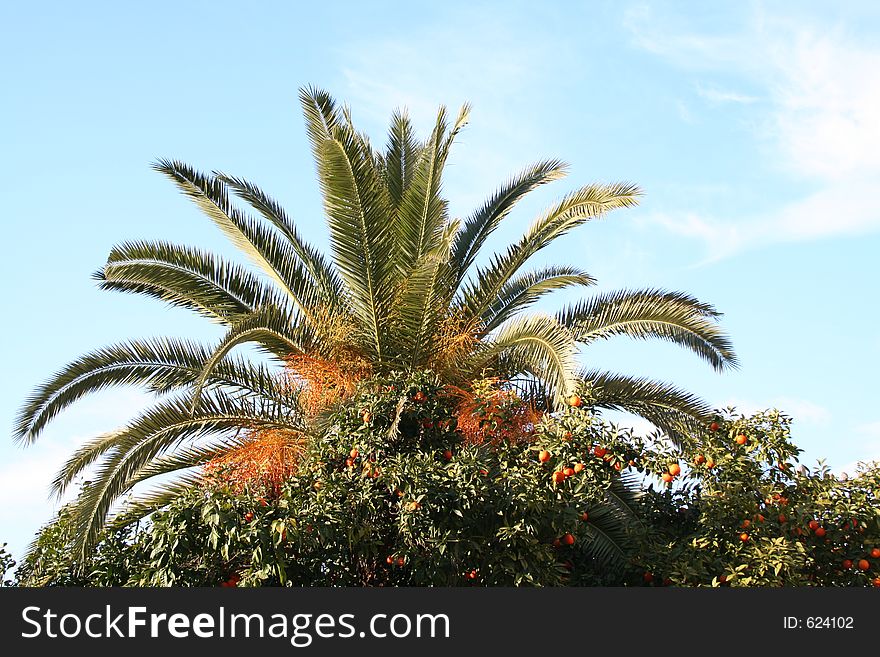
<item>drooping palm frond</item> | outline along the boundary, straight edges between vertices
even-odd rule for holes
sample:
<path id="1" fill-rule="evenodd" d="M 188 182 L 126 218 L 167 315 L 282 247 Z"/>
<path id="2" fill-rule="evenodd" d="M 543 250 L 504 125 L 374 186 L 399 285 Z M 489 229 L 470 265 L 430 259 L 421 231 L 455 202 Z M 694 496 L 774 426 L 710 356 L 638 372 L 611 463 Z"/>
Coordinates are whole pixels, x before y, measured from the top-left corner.
<path id="1" fill-rule="evenodd" d="M 284 303 L 276 289 L 267 286 L 251 272 L 237 265 L 197 249 L 161 242 L 140 242 L 125 242 L 113 248 L 104 267 L 94 275 L 102 289 L 145 294 L 172 304 L 190 309 L 221 323 L 227 323 L 268 303 Z"/>
<path id="2" fill-rule="evenodd" d="M 712 414 L 712 409 L 707 403 L 695 395 L 670 384 L 640 377 L 634 377 L 593 370 L 580 372 L 578 378 L 589 383 L 594 397 L 596 408 L 624 411 L 644 418 L 666 433 L 676 445 L 681 446 L 687 435 L 709 420 Z"/>
<path id="3" fill-rule="evenodd" d="M 75 508 L 78 536 L 77 549 L 84 550 L 94 543 L 105 524 L 108 513 L 114 501 L 141 480 L 139 476 L 143 470 L 172 449 L 178 449 L 201 438 L 226 431 L 231 437 L 243 427 L 254 429 L 303 429 L 301 418 L 287 408 L 253 397 L 234 397 L 216 390 L 205 394 L 196 412 L 191 412 L 188 395 L 161 402 L 144 413 L 125 428 L 116 433 L 109 450 L 103 452 L 103 459 L 98 465 L 91 485 L 84 490 L 77 500 Z M 76 476 L 72 471 L 68 476 Z"/>
<path id="4" fill-rule="evenodd" d="M 682 293 L 648 289 L 644 290 L 626 290 L 604 294 L 579 302 L 557 314 L 557 318 L 562 324 L 570 328 L 578 341 L 587 344 L 598 339 L 619 335 L 640 339 L 656 338 L 669 341 L 695 352 L 709 362 L 717 370 L 736 367 L 737 362 L 730 340 L 717 324 L 718 313 L 710 306 Z"/>

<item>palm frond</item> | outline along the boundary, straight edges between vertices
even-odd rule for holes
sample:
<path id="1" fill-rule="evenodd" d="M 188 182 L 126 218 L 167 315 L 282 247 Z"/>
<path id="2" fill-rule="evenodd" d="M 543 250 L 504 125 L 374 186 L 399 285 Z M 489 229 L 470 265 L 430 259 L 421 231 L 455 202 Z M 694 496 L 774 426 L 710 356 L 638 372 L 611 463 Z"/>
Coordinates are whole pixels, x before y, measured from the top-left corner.
<path id="1" fill-rule="evenodd" d="M 687 435 L 705 424 L 712 417 L 712 409 L 707 403 L 695 395 L 670 384 L 640 377 L 634 377 L 593 370 L 579 372 L 578 379 L 589 382 L 596 408 L 601 408 L 628 412 L 644 418 L 666 433 L 676 445 L 681 446 Z"/>
<path id="2" fill-rule="evenodd" d="M 488 238 L 522 198 L 537 187 L 565 176 L 567 165 L 559 160 L 552 159 L 539 162 L 507 181 L 484 205 L 466 220 L 456 238 L 451 259 L 457 269 L 459 282 L 461 282 Z"/>
<path id="3" fill-rule="evenodd" d="M 502 359 L 507 363 L 503 366 L 509 376 L 525 373 L 532 374 L 550 383 L 558 401 L 573 388 L 575 383 L 576 355 L 576 344 L 567 328 L 558 323 L 552 316 L 534 314 L 512 319 L 500 328 L 497 333 L 462 364 L 462 370 L 476 376 L 482 369 Z"/>
<path id="4" fill-rule="evenodd" d="M 548 293 L 573 286 L 589 286 L 595 284 L 595 279 L 586 272 L 570 266 L 549 266 L 536 271 L 522 273 L 507 282 L 495 299 L 480 318 L 484 333 L 489 333 L 509 319 L 529 306 Z"/>
<path id="5" fill-rule="evenodd" d="M 320 295 L 323 302 L 331 307 L 338 303 L 343 293 L 342 283 L 333 267 L 316 248 L 302 239 L 293 222 L 278 203 L 255 185 L 241 178 L 218 173 L 218 177 L 226 183 L 238 197 L 246 201 L 274 226 L 289 242 L 292 249 L 320 290 Z"/>
<path id="6" fill-rule="evenodd" d="M 275 289 L 267 286 L 253 274 L 237 265 L 200 250 L 168 243 L 139 241 L 120 244 L 112 249 L 105 266 L 93 275 L 103 289 L 140 293 L 193 310 L 211 319 L 226 323 L 268 302 L 280 302 L 281 298 Z"/>
<path id="7" fill-rule="evenodd" d="M 393 286 L 391 276 L 395 266 L 393 256 L 394 244 L 387 190 L 382 183 L 372 155 L 367 146 L 348 125 L 338 125 L 334 131 L 334 138 L 324 142 L 320 160 L 320 180 L 331 238 L 331 246 L 335 261 L 342 277 L 351 293 L 350 301 L 354 312 L 370 338 L 369 346 L 375 359 L 381 362 L 383 358 L 381 342 L 385 321 L 389 314 Z"/>
<path id="8" fill-rule="evenodd" d="M 570 328 L 578 341 L 587 344 L 596 340 L 622 335 L 637 339 L 655 338 L 669 341 L 691 350 L 706 360 L 718 371 L 738 366 L 730 340 L 717 323 L 718 313 L 710 306 L 682 293 L 647 289 L 643 290 L 625 290 L 600 295 L 578 303 L 558 313 L 557 317 L 562 324 Z"/>
<path id="9" fill-rule="evenodd" d="M 227 185 L 216 176 L 203 174 L 184 163 L 172 160 L 159 160 L 153 165 L 155 169 L 170 178 L 224 233 L 241 250 L 281 288 L 309 319 L 318 303 L 315 283 L 287 241 L 280 239 L 277 232 L 243 213 L 230 202 Z"/>
<path id="10" fill-rule="evenodd" d="M 418 162 L 424 146 L 416 137 L 412 123 L 406 111 L 395 111 L 392 116 L 389 131 L 385 159 L 386 184 L 389 194 L 389 201 L 392 211 L 398 213 L 405 192 L 410 186 Z"/>
<path id="11" fill-rule="evenodd" d="M 94 544 L 105 524 L 107 515 L 114 501 L 132 488 L 140 470 L 173 448 L 219 432 L 235 432 L 245 426 L 254 429 L 301 428 L 301 418 L 290 414 L 289 410 L 257 398 L 230 396 L 216 390 L 204 395 L 198 411 L 191 414 L 187 396 L 174 398 L 160 403 L 145 412 L 119 433 L 111 450 L 107 452 L 96 472 L 91 485 L 83 490 L 75 504 L 75 519 L 78 530 L 76 548 L 82 554 Z"/>
<path id="12" fill-rule="evenodd" d="M 495 255 L 487 267 L 478 269 L 475 274 L 459 293 L 460 303 L 468 316 L 475 319 L 483 316 L 487 309 L 497 298 L 506 284 L 533 255 L 570 230 L 592 218 L 596 218 L 613 209 L 632 206 L 636 203 L 641 191 L 634 185 L 619 183 L 608 185 L 589 185 L 567 196 L 536 220 L 522 238 L 500 255 Z"/>

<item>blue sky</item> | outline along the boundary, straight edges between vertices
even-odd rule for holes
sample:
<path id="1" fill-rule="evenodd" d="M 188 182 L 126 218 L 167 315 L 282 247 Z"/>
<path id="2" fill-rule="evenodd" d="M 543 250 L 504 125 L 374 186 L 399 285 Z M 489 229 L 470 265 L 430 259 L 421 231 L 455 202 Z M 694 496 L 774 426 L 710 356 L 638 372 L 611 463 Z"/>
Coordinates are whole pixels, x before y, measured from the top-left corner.
<path id="1" fill-rule="evenodd" d="M 16 409 L 34 386 L 78 354 L 117 340 L 166 334 L 216 339 L 217 327 L 155 301 L 98 291 L 90 277 L 116 242 L 139 238 L 172 240 L 232 254 L 221 235 L 148 165 L 163 156 L 248 177 L 281 200 L 311 240 L 326 245 L 318 191 L 296 98 L 299 85 L 320 85 L 351 105 L 355 120 L 381 143 L 390 110 L 404 104 L 425 133 L 439 104 L 473 103 L 472 119 L 451 158 L 446 187 L 453 213 L 464 216 L 509 175 L 541 157 L 560 157 L 571 164 L 570 177 L 540 190 L 502 227 L 494 244 L 500 248 L 520 234 L 537 211 L 568 190 L 593 181 L 632 180 L 646 191 L 642 205 L 581 228 L 534 262 L 571 261 L 599 277 L 599 290 L 647 286 L 686 290 L 720 308 L 741 360 L 740 370 L 719 376 L 694 356 L 666 345 L 615 341 L 589 348 L 583 360 L 612 369 L 672 380 L 722 407 L 732 403 L 747 411 L 776 406 L 795 416 L 794 433 L 808 463 L 824 457 L 834 469 L 853 471 L 855 461 L 880 458 L 875 376 L 880 356 L 877 298 L 880 210 L 870 194 L 880 181 L 880 10 L 875 3 L 811 3 L 509 2 L 339 3 L 303 6 L 288 2 L 6 3 L 0 22 L 0 186 L 6 250 L 2 262 L 6 310 L 0 342 L 5 377 L 0 378 L 0 423 L 9 436 Z M 119 390 L 88 398 L 59 418 L 30 449 L 0 440 L 0 538 L 19 553 L 58 504 L 46 498 L 53 473 L 79 441 L 122 423 L 149 401 L 135 390 Z"/>

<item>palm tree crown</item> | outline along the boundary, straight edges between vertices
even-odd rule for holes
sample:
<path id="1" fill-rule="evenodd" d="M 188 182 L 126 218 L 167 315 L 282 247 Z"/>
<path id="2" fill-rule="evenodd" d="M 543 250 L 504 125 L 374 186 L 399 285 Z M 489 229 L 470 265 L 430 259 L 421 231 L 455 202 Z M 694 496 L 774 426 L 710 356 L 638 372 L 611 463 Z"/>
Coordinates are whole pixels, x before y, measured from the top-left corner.
<path id="1" fill-rule="evenodd" d="M 525 194 L 564 175 L 566 165 L 556 160 L 540 161 L 504 183 L 486 203 L 463 221 L 450 217 L 441 178 L 453 141 L 468 121 L 467 105 L 452 120 L 441 107 L 429 139 L 420 142 L 405 111 L 393 114 L 384 151 L 379 151 L 354 126 L 349 112 L 320 89 L 306 88 L 300 95 L 322 193 L 332 248 L 329 258 L 304 241 L 283 208 L 247 180 L 217 172 L 207 175 L 175 160 L 159 160 L 154 168 L 170 178 L 249 257 L 262 275 L 198 249 L 162 242 L 126 242 L 115 247 L 96 276 L 102 288 L 144 294 L 199 313 L 228 328 L 219 343 L 209 347 L 171 338 L 128 341 L 92 352 L 70 363 L 32 394 L 18 416 L 16 439 L 32 443 L 51 419 L 83 395 L 112 386 L 139 385 L 163 397 L 125 427 L 87 442 L 72 456 L 56 478 L 54 488 L 60 495 L 85 468 L 96 467 L 93 480 L 77 501 L 83 547 L 96 538 L 115 499 L 141 482 L 173 471 L 184 474 L 145 500 L 143 510 L 163 502 L 199 478 L 192 469 L 239 445 L 241 429 L 308 431 L 309 418 L 287 373 L 231 355 L 236 346 L 252 342 L 282 363 L 299 356 L 376 374 L 397 370 L 432 369 L 452 384 L 463 385 L 487 372 L 517 383 L 531 397 L 550 407 L 588 382 L 595 407 L 622 409 L 641 415 L 675 438 L 682 424 L 704 418 L 709 410 L 699 398 L 665 383 L 578 368 L 578 347 L 615 335 L 668 340 L 695 352 L 719 371 L 737 364 L 729 340 L 717 325 L 718 313 L 710 306 L 682 293 L 650 289 L 602 293 L 551 314 L 523 313 L 547 293 L 567 287 L 594 285 L 594 278 L 577 267 L 560 265 L 524 270 L 532 256 L 575 227 L 615 209 L 635 205 L 641 191 L 632 184 L 591 184 L 569 193 L 538 216 L 520 239 L 478 267 L 477 259 L 491 235 Z M 254 216 L 235 206 L 233 197 L 251 207 Z"/>

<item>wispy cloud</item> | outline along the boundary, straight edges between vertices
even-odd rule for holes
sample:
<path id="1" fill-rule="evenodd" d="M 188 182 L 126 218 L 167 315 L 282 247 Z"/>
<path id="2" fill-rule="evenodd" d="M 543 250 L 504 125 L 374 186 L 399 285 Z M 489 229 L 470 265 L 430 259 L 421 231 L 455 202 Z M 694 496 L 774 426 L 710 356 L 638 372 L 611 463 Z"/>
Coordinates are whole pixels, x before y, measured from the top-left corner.
<path id="1" fill-rule="evenodd" d="M 760 92 L 761 98 L 727 90 L 725 86 L 702 82 L 697 85 L 697 94 L 710 102 L 751 105 L 755 154 L 794 184 L 813 186 L 810 193 L 780 205 L 760 209 L 745 218 L 689 214 L 670 209 L 655 214 L 649 219 L 666 230 L 700 239 L 713 246 L 713 260 L 755 246 L 844 235 L 855 235 L 880 230 L 880 211 L 869 197 L 880 182 L 880 86 L 880 78 L 865 73 L 880 68 L 880 46 L 860 41 L 843 26 L 815 25 L 806 20 L 775 16 L 757 8 L 743 25 L 726 34 L 703 35 L 689 29 L 683 19 L 676 24 L 664 22 L 644 4 L 628 13 L 625 21 L 635 45 L 667 60 L 670 64 L 702 77 L 736 78 Z"/>
<path id="2" fill-rule="evenodd" d="M 757 102 L 759 98 L 734 91 L 712 87 L 705 87 L 701 85 L 697 85 L 697 94 L 701 97 L 713 104 L 735 103 L 740 104 L 751 104 Z"/>

